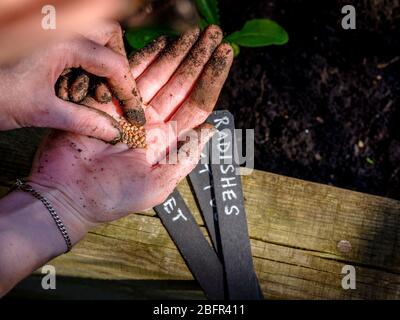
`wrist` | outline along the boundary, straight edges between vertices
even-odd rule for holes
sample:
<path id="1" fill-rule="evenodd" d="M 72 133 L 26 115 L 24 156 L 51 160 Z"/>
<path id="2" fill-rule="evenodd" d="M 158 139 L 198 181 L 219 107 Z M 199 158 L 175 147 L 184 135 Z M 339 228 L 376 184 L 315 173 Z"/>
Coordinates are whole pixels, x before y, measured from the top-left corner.
<path id="1" fill-rule="evenodd" d="M 12 192 L 0 200 L 0 297 L 22 279 L 55 257 L 65 252 L 67 247 L 64 239 L 50 213 L 41 201 L 37 199 L 30 193 L 16 190 Z M 70 209 L 63 201 L 56 189 L 46 188 L 32 183 L 32 187 L 45 196 L 57 212 L 68 230 L 73 243 L 75 243 L 84 236 L 85 232 L 84 228 L 76 222 L 75 218 L 71 218 Z"/>
<path id="2" fill-rule="evenodd" d="M 64 192 L 57 188 L 48 186 L 30 181 L 25 182 L 30 185 L 34 190 L 38 192 L 47 199 L 59 217 L 64 226 L 71 240 L 72 247 L 84 237 L 90 228 L 94 226 L 83 218 L 79 210 L 75 205 L 74 201 Z M 61 233 L 54 221 L 54 228 L 56 228 L 60 235 L 60 237 L 66 246 L 64 238 L 63 238 Z M 48 211 L 43 203 L 42 202 L 43 209 Z M 51 219 L 52 218 L 49 211 L 47 213 Z M 36 200 L 40 202 L 37 198 Z"/>

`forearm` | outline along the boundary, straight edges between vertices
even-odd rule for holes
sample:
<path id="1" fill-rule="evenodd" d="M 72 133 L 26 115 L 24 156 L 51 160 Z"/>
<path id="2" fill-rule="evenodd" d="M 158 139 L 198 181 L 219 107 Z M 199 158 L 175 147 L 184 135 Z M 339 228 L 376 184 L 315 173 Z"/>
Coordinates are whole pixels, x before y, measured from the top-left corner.
<path id="1" fill-rule="evenodd" d="M 0 297 L 9 291 L 14 285 L 53 258 L 65 252 L 67 248 L 64 240 L 48 210 L 44 207 L 43 203 L 28 193 L 20 191 L 15 191 L 0 200 Z M 36 190 L 45 195 L 63 221 L 72 240 L 73 244 L 79 241 L 87 231 L 82 226 L 81 222 L 76 219 L 68 206 L 60 198 L 59 192 L 55 190 L 51 190 L 37 185 L 33 185 Z"/>

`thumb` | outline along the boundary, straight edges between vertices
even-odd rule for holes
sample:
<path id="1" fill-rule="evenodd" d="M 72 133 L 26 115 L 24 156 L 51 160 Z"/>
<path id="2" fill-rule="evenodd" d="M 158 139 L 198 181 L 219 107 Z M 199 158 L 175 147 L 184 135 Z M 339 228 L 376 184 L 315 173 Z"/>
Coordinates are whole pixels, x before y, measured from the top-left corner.
<path id="1" fill-rule="evenodd" d="M 211 124 L 204 123 L 192 132 L 196 134 L 190 134 L 190 140 L 183 143 L 178 150 L 177 162 L 164 164 L 159 166 L 154 169 L 155 178 L 159 180 L 158 183 L 160 184 L 169 186 L 170 192 L 165 196 L 168 196 L 179 182 L 185 177 L 194 169 L 198 162 L 201 154 L 206 144 L 217 131 Z M 192 137 L 197 134 L 197 139 Z"/>
<path id="2" fill-rule="evenodd" d="M 39 124 L 44 127 L 48 127 L 58 129 L 96 138 L 111 143 L 116 143 L 120 140 L 121 136 L 120 128 L 118 122 L 113 118 L 104 112 L 100 110 L 88 107 L 83 105 L 79 105 L 56 98 L 52 101 L 53 103 L 47 108 L 48 116 L 40 119 Z"/>

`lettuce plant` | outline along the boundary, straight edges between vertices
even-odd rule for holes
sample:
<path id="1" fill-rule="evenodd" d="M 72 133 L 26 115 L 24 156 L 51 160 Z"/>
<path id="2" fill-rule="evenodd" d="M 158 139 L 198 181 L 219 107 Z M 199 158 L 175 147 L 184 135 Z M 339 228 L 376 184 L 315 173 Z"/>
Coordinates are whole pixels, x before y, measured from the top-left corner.
<path id="1" fill-rule="evenodd" d="M 226 36 L 224 40 L 232 45 L 236 57 L 240 51 L 240 47 L 262 47 L 272 45 L 282 45 L 287 43 L 289 38 L 287 32 L 277 23 L 269 19 L 252 19 L 245 23 L 241 30 L 232 33 Z M 153 40 L 162 35 L 176 36 L 179 34 L 170 28 L 163 26 L 148 26 L 129 30 L 126 34 L 128 43 L 137 51 Z M 220 25 L 220 20 L 218 0 L 195 0 L 196 7 L 200 15 L 199 26 L 202 30 L 211 24 Z"/>

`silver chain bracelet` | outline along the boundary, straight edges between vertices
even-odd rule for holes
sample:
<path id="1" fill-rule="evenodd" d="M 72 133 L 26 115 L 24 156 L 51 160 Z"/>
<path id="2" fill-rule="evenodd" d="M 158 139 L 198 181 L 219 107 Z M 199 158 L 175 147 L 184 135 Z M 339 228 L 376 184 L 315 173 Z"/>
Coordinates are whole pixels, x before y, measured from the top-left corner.
<path id="1" fill-rule="evenodd" d="M 67 249 L 66 253 L 70 251 L 72 247 L 72 243 L 69 235 L 62 221 L 51 204 L 47 199 L 47 198 L 40 194 L 40 193 L 33 189 L 33 187 L 28 184 L 25 183 L 19 179 L 16 180 L 16 185 L 17 189 L 30 193 L 36 198 L 41 201 L 49 212 L 57 226 L 63 237 L 65 241 L 67 248 Z"/>

